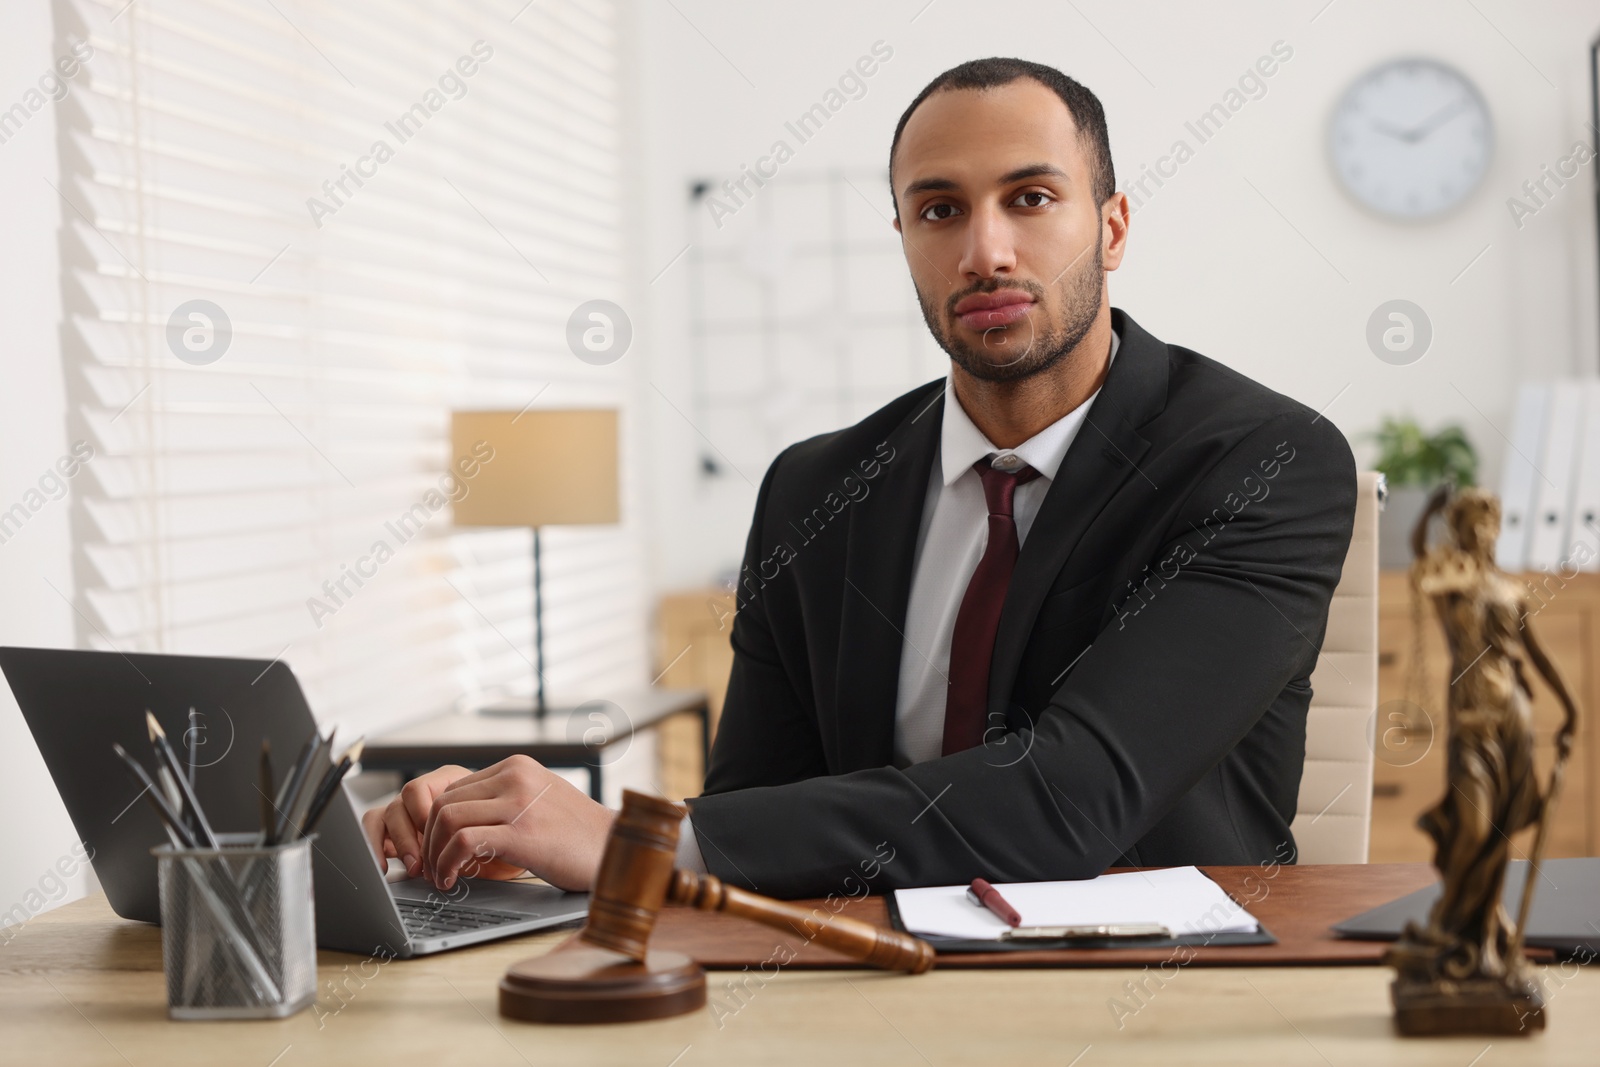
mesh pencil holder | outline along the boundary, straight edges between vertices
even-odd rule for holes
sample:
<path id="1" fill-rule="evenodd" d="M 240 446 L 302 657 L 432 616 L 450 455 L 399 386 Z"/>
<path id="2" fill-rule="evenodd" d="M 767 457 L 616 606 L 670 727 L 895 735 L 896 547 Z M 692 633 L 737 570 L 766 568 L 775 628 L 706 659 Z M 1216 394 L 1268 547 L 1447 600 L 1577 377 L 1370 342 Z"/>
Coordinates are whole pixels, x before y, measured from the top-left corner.
<path id="1" fill-rule="evenodd" d="M 150 850 L 157 858 L 164 967 L 170 1016 L 175 1019 L 224 1019 L 275 1018 L 291 1015 L 315 1001 L 317 982 L 311 851 L 313 835 L 284 845 L 258 848 L 254 834 L 219 834 L 219 849 L 177 849 L 167 844 Z"/>

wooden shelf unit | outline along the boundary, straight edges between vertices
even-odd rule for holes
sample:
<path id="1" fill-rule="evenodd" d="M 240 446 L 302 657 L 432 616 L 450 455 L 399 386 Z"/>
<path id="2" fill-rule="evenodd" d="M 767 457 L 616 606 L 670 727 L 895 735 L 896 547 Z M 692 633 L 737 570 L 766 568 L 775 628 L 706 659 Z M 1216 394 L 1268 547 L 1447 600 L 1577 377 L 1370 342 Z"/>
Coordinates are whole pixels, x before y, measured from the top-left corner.
<path id="1" fill-rule="evenodd" d="M 733 660 L 730 638 L 736 600 L 732 593 L 712 588 L 667 595 L 659 600 L 655 628 L 657 685 L 703 689 L 707 694 L 712 738 L 720 717 Z M 705 771 L 700 746 L 699 723 L 690 716 L 679 716 L 662 724 L 657 735 L 662 787 L 668 799 L 679 800 L 701 794 Z"/>
<path id="2" fill-rule="evenodd" d="M 1416 652 L 1411 594 L 1406 571 L 1383 571 L 1379 583 L 1379 701 L 1374 729 L 1375 766 L 1370 862 L 1432 861 L 1432 843 L 1416 825 L 1417 817 L 1441 797 L 1445 786 L 1445 696 L 1449 682 L 1443 637 L 1431 606 L 1423 605 L 1422 631 L 1425 668 L 1419 695 L 1406 690 Z M 1600 702 L 1600 574 L 1582 572 L 1564 580 L 1560 573 L 1532 573 L 1516 576 L 1531 586 L 1528 623 L 1562 674 L 1579 705 L 1579 730 L 1546 848 L 1546 857 L 1595 856 L 1599 826 L 1592 780 L 1596 757 L 1593 717 Z M 1563 718 L 1561 706 L 1532 669 L 1528 673 L 1539 744 L 1537 759 L 1541 784 L 1547 780 L 1554 753 L 1553 737 Z M 1532 841 L 1531 829 L 1515 839 L 1513 857 L 1526 857 Z M 1422 717 L 1406 706 L 1408 701 L 1422 708 Z"/>

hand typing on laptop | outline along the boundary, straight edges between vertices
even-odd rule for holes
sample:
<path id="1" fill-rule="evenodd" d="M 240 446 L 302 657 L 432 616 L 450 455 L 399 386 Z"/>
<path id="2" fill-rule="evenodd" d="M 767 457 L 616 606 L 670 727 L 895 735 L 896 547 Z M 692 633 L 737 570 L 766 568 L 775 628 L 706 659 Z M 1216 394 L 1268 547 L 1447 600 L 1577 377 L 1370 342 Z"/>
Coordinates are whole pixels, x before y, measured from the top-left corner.
<path id="1" fill-rule="evenodd" d="M 519 754 L 475 773 L 455 764 L 441 767 L 408 782 L 390 804 L 364 813 L 363 828 L 381 867 L 388 857 L 399 857 L 411 877 L 424 876 L 440 890 L 449 891 L 460 876 L 509 880 L 530 871 L 563 891 L 590 890 L 615 813 L 531 758 Z"/>

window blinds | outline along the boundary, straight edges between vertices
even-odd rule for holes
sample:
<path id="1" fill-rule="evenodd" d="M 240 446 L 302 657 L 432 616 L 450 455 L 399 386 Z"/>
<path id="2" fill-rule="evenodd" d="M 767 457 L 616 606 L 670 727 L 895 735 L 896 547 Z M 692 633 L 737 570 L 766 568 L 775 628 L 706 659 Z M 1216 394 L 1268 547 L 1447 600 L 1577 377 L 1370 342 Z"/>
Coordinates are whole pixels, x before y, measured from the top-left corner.
<path id="1" fill-rule="evenodd" d="M 467 407 L 618 406 L 625 454 L 634 424 L 630 361 L 591 367 L 566 348 L 566 317 L 587 299 L 620 299 L 621 257 L 616 13 L 609 2 L 447 5 L 424 1 L 57 0 L 57 51 L 86 38 L 93 51 L 59 103 L 65 358 L 73 436 L 88 439 L 95 453 L 75 482 L 76 603 L 84 645 L 109 648 L 285 659 L 297 672 L 321 718 L 347 723 L 346 736 L 447 708 L 459 700 L 532 692 L 531 555 L 528 530 L 452 531 L 448 508 L 437 509 L 419 534 L 401 542 L 385 525 L 430 496 L 447 466 L 449 411 Z M 576 700 L 647 680 L 643 564 L 634 487 L 624 463 L 622 525 L 544 531 L 547 682 L 552 698 Z M 393 554 L 330 614 L 309 605 L 381 539 Z"/>

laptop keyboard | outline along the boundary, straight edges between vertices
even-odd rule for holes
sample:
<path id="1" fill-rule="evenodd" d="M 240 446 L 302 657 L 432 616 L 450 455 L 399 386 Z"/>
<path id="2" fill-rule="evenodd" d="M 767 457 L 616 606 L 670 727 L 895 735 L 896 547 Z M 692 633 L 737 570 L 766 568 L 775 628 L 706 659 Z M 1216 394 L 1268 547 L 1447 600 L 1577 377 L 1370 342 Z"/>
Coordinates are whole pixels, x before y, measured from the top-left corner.
<path id="1" fill-rule="evenodd" d="M 501 926 L 531 919 L 534 915 L 471 907 L 446 902 L 422 903 L 396 901 L 408 935 L 416 939 L 426 939 Z"/>

